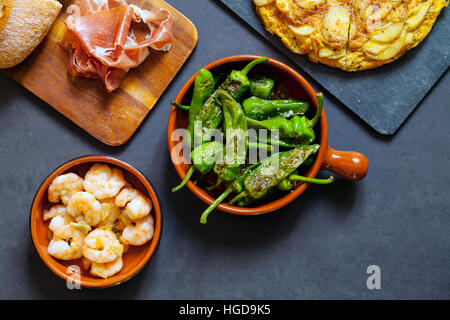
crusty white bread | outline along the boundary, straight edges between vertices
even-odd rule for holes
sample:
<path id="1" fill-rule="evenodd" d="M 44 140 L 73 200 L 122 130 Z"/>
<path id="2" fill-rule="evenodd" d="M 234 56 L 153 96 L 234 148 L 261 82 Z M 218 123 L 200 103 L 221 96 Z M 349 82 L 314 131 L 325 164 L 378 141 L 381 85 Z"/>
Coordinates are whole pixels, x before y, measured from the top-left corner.
<path id="1" fill-rule="evenodd" d="M 3 15 L 0 19 L 0 68 L 10 68 L 20 63 L 33 51 L 46 35 L 61 10 L 62 6 L 57 0 L 0 0 L 0 7 L 3 3 Z"/>

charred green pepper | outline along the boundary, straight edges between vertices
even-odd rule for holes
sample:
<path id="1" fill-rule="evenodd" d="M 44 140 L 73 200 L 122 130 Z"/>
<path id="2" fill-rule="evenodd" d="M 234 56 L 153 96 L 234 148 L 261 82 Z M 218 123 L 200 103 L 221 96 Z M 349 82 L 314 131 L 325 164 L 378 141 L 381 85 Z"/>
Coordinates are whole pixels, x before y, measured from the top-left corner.
<path id="1" fill-rule="evenodd" d="M 278 129 L 280 138 L 291 139 L 296 141 L 301 144 L 308 144 L 312 143 L 315 139 L 315 135 L 314 131 L 308 124 L 306 117 L 301 117 L 295 116 L 291 119 L 281 118 L 275 118 L 267 120 L 259 121 L 253 119 L 247 118 L 249 125 L 256 128 L 262 128 L 267 129 L 273 131 Z"/>
<path id="2" fill-rule="evenodd" d="M 232 95 L 235 100 L 240 100 L 245 93 L 249 90 L 251 83 L 248 77 L 248 73 L 250 72 L 252 68 L 261 63 L 268 61 L 268 58 L 259 58 L 252 61 L 243 69 L 239 71 L 237 70 L 233 70 L 223 84 L 218 88 L 225 90 Z"/>
<path id="3" fill-rule="evenodd" d="M 237 179 L 231 183 L 231 185 L 234 191 L 238 193 L 241 193 L 244 189 L 244 184 L 245 180 L 248 176 L 255 168 L 259 166 L 259 163 L 256 163 L 245 168 Z"/>
<path id="4" fill-rule="evenodd" d="M 287 118 L 298 115 L 303 115 L 307 112 L 310 107 L 310 103 L 290 99 L 280 100 L 268 100 L 253 96 L 243 101 L 242 105 L 244 109 L 246 116 L 252 119 L 257 120 L 265 120 L 278 117 Z"/>
<path id="5" fill-rule="evenodd" d="M 194 140 L 192 139 L 194 132 L 194 126 L 197 115 L 200 113 L 204 104 L 209 97 L 213 94 L 214 90 L 215 82 L 212 74 L 209 70 L 201 69 L 198 73 L 195 79 L 191 102 L 189 107 L 174 103 L 176 107 L 189 111 L 189 119 L 187 128 L 188 134 L 184 138 L 185 143 L 190 146 L 194 148 Z"/>
<path id="6" fill-rule="evenodd" d="M 204 211 L 200 220 L 202 224 L 206 223 L 208 215 L 230 194 L 238 188 L 239 184 L 233 184 L 243 173 L 243 168 L 245 164 L 248 146 L 247 125 L 245 114 L 238 102 L 227 92 L 219 89 L 215 93 L 218 99 L 217 103 L 222 106 L 224 117 L 224 122 L 223 127 L 226 134 L 226 145 L 222 154 L 222 159 L 217 162 L 214 167 L 214 171 L 218 176 L 219 181 L 225 181 L 228 186 L 226 190 Z"/>
<path id="7" fill-rule="evenodd" d="M 234 204 L 235 202 L 237 206 L 243 207 L 247 207 L 258 201 L 258 199 L 254 199 L 250 197 L 245 195 L 244 193 L 241 193 L 239 194 L 228 203 L 230 204 Z M 277 189 L 275 188 L 273 188 L 269 190 L 266 196 L 266 198 L 271 196 L 276 193 Z"/>
<path id="8" fill-rule="evenodd" d="M 246 118 L 244 112 L 238 102 L 236 102 L 230 94 L 223 90 L 217 90 L 216 93 L 222 107 L 224 115 L 224 121 L 223 126 L 226 138 L 226 144 L 222 159 L 215 164 L 214 171 L 222 181 L 231 181 L 235 180 L 241 171 L 241 169 L 245 162 L 248 147 L 247 126 Z"/>
<path id="9" fill-rule="evenodd" d="M 223 120 L 223 115 L 221 107 L 218 102 L 216 90 L 206 101 L 202 107 L 202 109 L 196 117 L 197 126 L 194 130 L 194 137 L 195 141 L 208 141 L 211 137 L 212 131 L 220 126 Z M 233 70 L 223 83 L 219 86 L 218 90 L 222 90 L 227 92 L 236 100 L 240 100 L 246 91 L 247 92 L 250 86 L 250 81 L 247 76 L 249 71 L 256 65 L 267 61 L 269 58 L 260 58 L 252 61 L 243 69 L 241 71 Z"/>
<path id="10" fill-rule="evenodd" d="M 288 139 L 292 139 L 302 144 L 309 144 L 315 141 L 315 133 L 313 129 L 320 118 L 323 108 L 323 95 L 319 92 L 317 95 L 318 105 L 317 112 L 313 119 L 309 120 L 304 116 L 301 117 L 295 116 L 291 119 L 279 117 L 261 121 L 255 120 L 247 117 L 247 121 L 250 126 L 258 128 L 264 128 L 270 130 L 278 130 L 281 139 L 287 138 Z"/>
<path id="11" fill-rule="evenodd" d="M 261 162 L 261 164 L 249 174 L 244 183 L 245 189 L 240 195 L 238 195 L 239 198 L 250 197 L 254 199 L 261 199 L 267 195 L 268 191 L 278 186 L 281 182 L 292 174 L 311 154 L 315 154 L 319 149 L 320 145 L 310 145 L 275 154 Z"/>
<path id="12" fill-rule="evenodd" d="M 223 193 L 203 212 L 200 221 L 203 225 L 207 223 L 207 219 L 210 213 L 222 202 L 233 192 L 241 193 L 244 189 L 244 182 L 248 175 L 260 164 L 254 164 L 254 165 L 243 167 L 240 174 L 235 181 L 227 183 L 227 187 Z"/>
<path id="13" fill-rule="evenodd" d="M 221 154 L 223 149 L 223 144 L 215 141 L 211 141 L 203 144 L 194 149 L 191 153 L 191 157 L 193 164 L 187 173 L 186 176 L 180 184 L 176 187 L 172 189 L 172 192 L 176 192 L 186 185 L 190 179 L 192 175 L 196 170 L 203 174 L 208 173 L 212 171 L 217 160 Z"/>
<path id="14" fill-rule="evenodd" d="M 249 77 L 250 81 L 250 91 L 251 95 L 255 96 L 260 98 L 267 99 L 271 96 L 273 89 L 275 85 L 275 80 L 272 78 L 267 76 L 261 75 L 254 75 Z"/>
<path id="15" fill-rule="evenodd" d="M 248 147 L 254 149 L 261 149 L 269 151 L 271 151 L 273 150 L 273 146 L 272 145 L 260 142 L 249 142 Z"/>
<path id="16" fill-rule="evenodd" d="M 292 149 L 300 147 L 304 145 L 305 144 L 301 143 L 295 141 L 284 139 L 285 140 L 277 139 L 261 139 L 257 142 L 273 146 L 274 145 L 276 145 L 280 147 Z"/>

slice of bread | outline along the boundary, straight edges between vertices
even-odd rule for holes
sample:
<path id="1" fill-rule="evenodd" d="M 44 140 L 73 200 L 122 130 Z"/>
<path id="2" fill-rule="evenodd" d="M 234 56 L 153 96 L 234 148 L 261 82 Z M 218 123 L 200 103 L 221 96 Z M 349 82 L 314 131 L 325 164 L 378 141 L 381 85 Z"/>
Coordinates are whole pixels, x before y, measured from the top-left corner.
<path id="1" fill-rule="evenodd" d="M 0 7 L 2 14 L 0 17 L 0 68 L 10 68 L 20 63 L 33 51 L 46 35 L 60 12 L 62 6 L 57 0 L 0 0 Z"/>

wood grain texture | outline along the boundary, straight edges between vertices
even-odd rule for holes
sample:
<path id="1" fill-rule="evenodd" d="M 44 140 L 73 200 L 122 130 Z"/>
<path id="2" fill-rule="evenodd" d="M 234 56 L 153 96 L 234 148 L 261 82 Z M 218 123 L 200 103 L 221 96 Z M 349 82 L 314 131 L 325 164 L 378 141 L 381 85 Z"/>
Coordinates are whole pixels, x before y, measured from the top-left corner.
<path id="1" fill-rule="evenodd" d="M 87 132 L 105 144 L 113 146 L 123 145 L 129 140 L 195 48 L 198 38 L 197 31 L 192 22 L 163 0 L 130 0 L 129 4 L 134 4 L 144 9 L 150 10 L 154 6 L 170 10 L 173 20 L 173 27 L 175 40 L 171 50 L 167 53 L 152 51 L 149 57 L 138 67 L 130 71 L 120 87 L 112 93 L 108 94 L 100 80 L 87 79 L 70 76 L 67 71 L 68 52 L 57 43 L 64 35 L 64 26 L 63 22 L 66 16 L 65 10 L 72 0 L 59 1 L 64 4 L 64 8 L 47 36 L 34 52 L 21 64 L 13 68 L 2 71 L 53 107 Z"/>

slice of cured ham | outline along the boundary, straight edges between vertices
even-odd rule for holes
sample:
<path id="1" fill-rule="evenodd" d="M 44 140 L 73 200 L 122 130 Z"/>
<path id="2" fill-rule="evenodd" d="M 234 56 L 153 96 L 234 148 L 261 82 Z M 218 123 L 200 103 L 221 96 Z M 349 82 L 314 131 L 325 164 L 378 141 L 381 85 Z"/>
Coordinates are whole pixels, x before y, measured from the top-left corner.
<path id="1" fill-rule="evenodd" d="M 69 71 L 71 75 L 89 78 L 100 78 L 109 93 L 119 87 L 129 69 L 134 68 L 143 62 L 150 53 L 149 48 L 156 50 L 165 51 L 170 49 L 173 41 L 172 24 L 170 13 L 166 10 L 157 8 L 151 11 L 143 10 L 133 5 L 128 5 L 126 0 L 77 0 L 68 9 L 69 16 L 66 21 L 67 28 L 74 34 L 72 43 L 64 45 L 70 47 Z M 140 42 L 136 38 L 133 25 L 137 23 L 145 23 L 148 27 L 148 31 Z"/>

